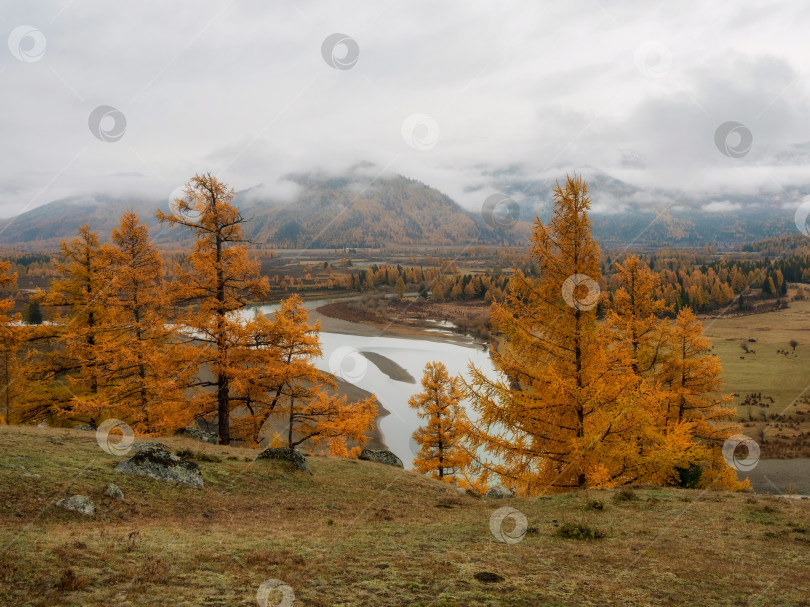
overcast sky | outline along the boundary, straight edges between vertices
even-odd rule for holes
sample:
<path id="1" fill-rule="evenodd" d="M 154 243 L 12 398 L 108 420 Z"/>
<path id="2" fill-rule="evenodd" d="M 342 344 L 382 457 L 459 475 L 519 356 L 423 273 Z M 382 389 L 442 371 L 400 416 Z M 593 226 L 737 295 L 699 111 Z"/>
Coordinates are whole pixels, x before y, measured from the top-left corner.
<path id="1" fill-rule="evenodd" d="M 0 1 L 0 30 L 9 44 L 0 50 L 0 216 L 9 216 L 62 197 L 103 192 L 166 197 L 196 172 L 211 171 L 239 190 L 262 184 L 269 196 L 290 198 L 296 191 L 278 178 L 294 170 L 340 172 L 359 162 L 370 162 L 368 176 L 398 172 L 435 186 L 469 208 L 480 206 L 493 171 L 507 169 L 524 178 L 558 178 L 571 168 L 591 167 L 645 188 L 659 187 L 721 204 L 726 196 L 778 191 L 810 185 L 810 88 L 808 84 L 810 4 L 802 2 L 672 2 L 588 0 L 561 2 L 394 0 L 347 2 L 304 0 L 164 1 L 114 2 L 98 0 L 42 1 Z M 324 57 L 323 41 L 338 32 L 349 39 Z M 100 106 L 109 106 L 106 117 L 90 132 L 91 113 Z M 729 121 L 728 136 L 716 141 L 717 129 Z"/>

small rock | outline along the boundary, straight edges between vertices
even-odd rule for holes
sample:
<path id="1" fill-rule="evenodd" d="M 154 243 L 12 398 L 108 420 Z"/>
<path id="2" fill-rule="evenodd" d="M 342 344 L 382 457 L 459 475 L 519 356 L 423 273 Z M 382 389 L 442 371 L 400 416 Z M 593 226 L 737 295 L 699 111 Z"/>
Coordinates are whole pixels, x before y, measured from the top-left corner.
<path id="1" fill-rule="evenodd" d="M 103 493 L 107 496 L 117 500 L 122 500 L 124 497 L 122 490 L 116 485 L 110 482 L 105 489 Z"/>
<path id="2" fill-rule="evenodd" d="M 264 459 L 283 461 L 290 463 L 298 469 L 311 475 L 312 473 L 310 466 L 303 454 L 294 449 L 286 447 L 280 448 L 268 448 L 263 451 L 256 457 L 256 461 Z"/>
<path id="3" fill-rule="evenodd" d="M 486 497 L 500 499 L 513 497 L 512 491 L 501 485 L 492 485 L 486 492 Z"/>
<path id="4" fill-rule="evenodd" d="M 196 488 L 203 488 L 203 479 L 199 467 L 196 463 L 184 460 L 169 452 L 158 448 L 153 447 L 139 450 L 130 458 L 121 462 L 116 466 L 114 470 L 127 474 L 143 476 L 157 480 L 182 484 Z"/>
<path id="5" fill-rule="evenodd" d="M 64 442 L 61 437 L 57 436 L 52 436 L 48 438 L 48 441 L 54 444 L 60 445 L 64 444 Z"/>
<path id="6" fill-rule="evenodd" d="M 66 510 L 77 512 L 86 516 L 93 516 L 95 513 L 95 505 L 88 497 L 81 495 L 73 495 L 73 496 L 57 501 L 56 505 Z"/>
<path id="7" fill-rule="evenodd" d="M 89 424 L 80 424 L 72 427 L 76 430 L 91 431 L 96 431 L 96 428 Z"/>
<path id="8" fill-rule="evenodd" d="M 359 459 L 362 460 L 376 462 L 400 468 L 404 468 L 402 461 L 395 454 L 390 451 L 386 450 L 363 449 L 359 455 Z"/>
<path id="9" fill-rule="evenodd" d="M 175 432 L 175 436 L 184 436 L 196 439 L 202 441 L 214 444 L 218 444 L 218 437 L 216 434 L 204 431 L 194 427 L 181 427 Z"/>
<path id="10" fill-rule="evenodd" d="M 26 478 L 39 479 L 41 475 L 34 473 L 24 472 L 23 471 L 22 476 Z"/>

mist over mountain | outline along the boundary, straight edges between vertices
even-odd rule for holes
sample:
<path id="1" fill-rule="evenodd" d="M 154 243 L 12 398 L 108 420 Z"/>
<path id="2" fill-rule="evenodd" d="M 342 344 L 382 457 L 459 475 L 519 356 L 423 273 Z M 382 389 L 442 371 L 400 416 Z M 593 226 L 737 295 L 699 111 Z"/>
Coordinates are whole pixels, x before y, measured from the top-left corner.
<path id="1" fill-rule="evenodd" d="M 410 245 L 461 246 L 470 244 L 509 245 L 525 244 L 535 214 L 544 220 L 550 215 L 555 181 L 548 179 L 532 179 L 521 176 L 518 169 L 506 169 L 489 174 L 492 183 L 486 188 L 471 188 L 466 191 L 465 208 L 430 185 L 400 175 L 372 178 L 351 171 L 343 175 L 329 175 L 315 172 L 290 174 L 285 179 L 295 186 L 297 192 L 290 201 L 271 196 L 260 186 L 236 192 L 236 203 L 250 221 L 244 225 L 245 235 L 257 245 L 269 248 L 324 248 L 405 246 Z M 710 244 L 727 247 L 758 239 L 794 233 L 792 204 L 804 195 L 801 191 L 781 190 L 770 196 L 733 196 L 716 199 L 640 188 L 586 166 L 582 171 L 588 182 L 593 203 L 591 217 L 595 236 L 607 246 L 692 246 Z M 191 234 L 181 228 L 160 225 L 155 218 L 156 209 L 169 210 L 169 201 L 140 196 L 113 196 L 97 194 L 60 199 L 0 222 L 0 244 L 30 248 L 57 246 L 62 239 L 73 237 L 81 224 L 88 223 L 105 240 L 123 212 L 133 208 L 150 227 L 153 240 L 164 247 L 188 243 Z M 482 209 L 491 191 L 501 192 L 516 222 L 509 218 L 493 222 Z"/>

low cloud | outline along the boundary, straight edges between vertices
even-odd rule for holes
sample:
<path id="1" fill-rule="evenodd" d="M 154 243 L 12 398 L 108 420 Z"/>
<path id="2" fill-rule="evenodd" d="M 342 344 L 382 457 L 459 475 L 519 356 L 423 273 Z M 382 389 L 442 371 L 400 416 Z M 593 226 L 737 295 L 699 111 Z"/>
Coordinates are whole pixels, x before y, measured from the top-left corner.
<path id="1" fill-rule="evenodd" d="M 61 11 L 50 4 L 17 4 L 3 12 L 4 35 L 23 23 L 39 29 L 48 41 L 41 59 L 27 63 L 2 50 L 0 122 L 5 144 L 0 152 L 0 215 L 9 216 L 59 198 L 92 192 L 162 198 L 197 172 L 210 171 L 253 198 L 293 200 L 299 190 L 286 176 L 297 173 L 350 174 L 363 166 L 363 180 L 399 173 L 434 186 L 470 209 L 479 209 L 487 193 L 518 183 L 554 181 L 570 170 L 615 178 L 609 197 L 597 201 L 605 213 L 632 204 L 701 206 L 709 201 L 766 196 L 782 201 L 807 193 L 810 177 L 810 90 L 803 74 L 809 57 L 805 40 L 810 14 L 788 4 L 768 10 L 726 4 L 705 12 L 700 3 L 689 1 L 658 10 L 635 0 L 586 6 L 526 4 L 520 0 L 435 3 L 423 0 L 372 7 L 357 0 L 337 6 L 324 0 L 270 5 L 254 0 L 227 5 L 209 0 L 187 7 L 150 0 L 135 4 L 71 3 Z M 337 30 L 356 39 L 360 58 L 349 70 L 334 69 L 321 56 L 321 42 Z M 122 140 L 109 144 L 91 135 L 87 117 L 100 105 L 115 106 L 127 119 Z M 716 128 L 730 120 L 744 125 L 754 137 L 750 151 L 738 158 L 724 154 L 715 143 Z M 438 141 L 426 151 L 410 147 L 400 131 L 407 116 L 428 115 L 438 126 Z M 644 49 L 656 49 L 656 57 L 638 57 Z M 545 203 L 522 191 L 531 204 Z"/>

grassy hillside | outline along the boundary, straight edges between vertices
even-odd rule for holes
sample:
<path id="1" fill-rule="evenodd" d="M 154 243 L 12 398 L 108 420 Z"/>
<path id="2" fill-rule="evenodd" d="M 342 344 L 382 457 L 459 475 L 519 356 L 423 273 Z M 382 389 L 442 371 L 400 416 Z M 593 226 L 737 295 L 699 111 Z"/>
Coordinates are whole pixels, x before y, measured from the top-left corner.
<path id="1" fill-rule="evenodd" d="M 809 605 L 807 595 L 810 501 L 726 493 L 668 489 L 637 489 L 633 492 L 594 491 L 541 499 L 481 500 L 458 496 L 451 487 L 391 467 L 345 459 L 311 457 L 312 478 L 271 461 L 252 464 L 256 451 L 206 445 L 185 439 L 160 439 L 175 449 L 194 449 L 206 482 L 202 491 L 115 473 L 117 458 L 100 450 L 92 432 L 0 426 L 0 605 L 146 605 L 256 606 L 256 590 L 266 579 L 281 579 L 295 590 L 296 605 L 340 606 L 617 605 Z M 488 527 L 492 512 L 506 505 L 519 509 L 528 519 L 529 530 L 518 544 L 497 542 Z M 79 492 L 94 500 L 97 510 L 92 519 L 54 507 L 54 501 Z M 556 536 L 564 523 L 580 523 L 605 532 L 606 538 L 584 541 Z M 108 481 L 116 483 L 126 494 L 122 502 L 101 495 Z M 503 581 L 481 582 L 482 573 L 497 574 Z M 585 508 L 589 501 L 598 500 L 604 509 Z"/>

